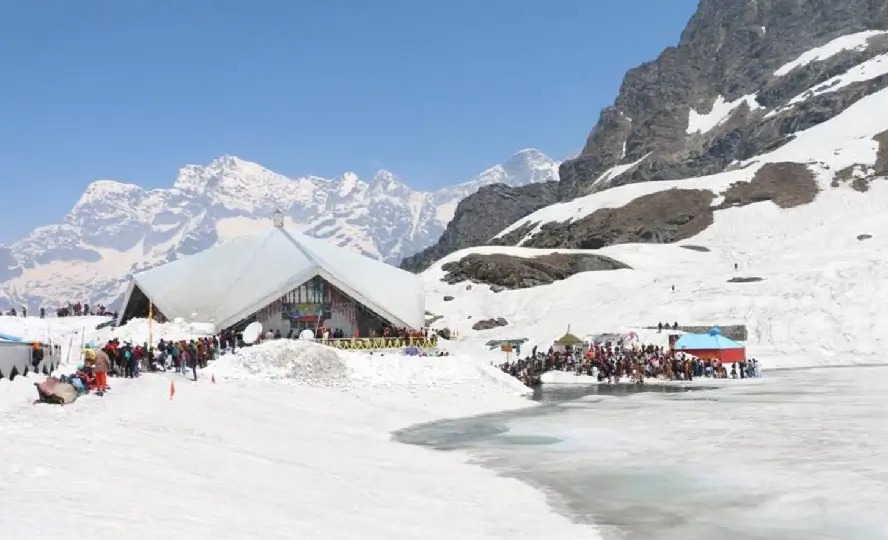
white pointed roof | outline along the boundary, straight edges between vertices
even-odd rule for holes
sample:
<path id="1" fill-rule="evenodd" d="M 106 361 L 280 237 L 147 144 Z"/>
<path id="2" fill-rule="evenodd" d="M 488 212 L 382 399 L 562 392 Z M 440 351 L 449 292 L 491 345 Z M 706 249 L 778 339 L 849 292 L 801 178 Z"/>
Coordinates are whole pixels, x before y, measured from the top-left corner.
<path id="1" fill-rule="evenodd" d="M 319 275 L 348 295 L 395 325 L 417 328 L 424 326 L 425 313 L 423 285 L 419 276 L 330 243 L 283 228 L 272 228 L 265 232 L 237 239 L 135 275 L 124 303 L 124 308 L 134 287 L 138 287 L 167 318 L 212 323 L 217 330 L 230 326 L 271 303 L 315 276 Z"/>

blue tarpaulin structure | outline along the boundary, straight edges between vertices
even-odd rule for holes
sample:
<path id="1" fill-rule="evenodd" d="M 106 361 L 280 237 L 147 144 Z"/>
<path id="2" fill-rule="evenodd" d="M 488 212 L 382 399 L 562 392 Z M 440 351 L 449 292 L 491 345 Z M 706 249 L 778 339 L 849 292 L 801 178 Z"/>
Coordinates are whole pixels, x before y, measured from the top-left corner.
<path id="1" fill-rule="evenodd" d="M 723 336 L 718 328 L 714 328 L 707 334 L 682 334 L 673 346 L 677 349 L 716 350 L 729 349 L 744 348 L 744 345 Z"/>
<path id="2" fill-rule="evenodd" d="M 722 336 L 719 328 L 712 328 L 708 334 L 684 334 L 680 336 L 673 346 L 674 350 L 681 351 L 706 359 L 719 360 L 723 362 L 737 362 L 745 359 L 745 345 Z"/>
<path id="3" fill-rule="evenodd" d="M 8 334 L 0 333 L 0 341 L 3 341 L 20 343 L 24 341 L 22 338 L 14 336 Z"/>

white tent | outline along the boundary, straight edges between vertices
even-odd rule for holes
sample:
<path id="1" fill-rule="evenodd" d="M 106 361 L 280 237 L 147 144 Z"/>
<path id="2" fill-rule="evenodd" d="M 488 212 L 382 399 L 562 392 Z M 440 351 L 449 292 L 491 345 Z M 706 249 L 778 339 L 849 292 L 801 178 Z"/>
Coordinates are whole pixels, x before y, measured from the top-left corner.
<path id="1" fill-rule="evenodd" d="M 236 239 L 133 276 L 126 294 L 120 316 L 122 321 L 133 293 L 137 288 L 153 303 L 154 307 L 170 320 L 177 318 L 213 324 L 217 331 L 236 323 L 263 308 L 318 275 L 356 301 L 369 308 L 392 324 L 415 328 L 424 327 L 425 313 L 423 285 L 419 276 L 352 251 L 284 228 L 275 227 L 265 232 Z"/>

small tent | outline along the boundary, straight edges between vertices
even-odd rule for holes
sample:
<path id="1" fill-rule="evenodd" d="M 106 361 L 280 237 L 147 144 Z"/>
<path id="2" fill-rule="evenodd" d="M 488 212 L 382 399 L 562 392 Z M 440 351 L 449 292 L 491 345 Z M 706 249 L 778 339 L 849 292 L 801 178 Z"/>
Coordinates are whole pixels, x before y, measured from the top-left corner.
<path id="1" fill-rule="evenodd" d="M 678 338 L 673 347 L 675 351 L 686 353 L 705 360 L 717 360 L 723 363 L 733 363 L 745 361 L 746 357 L 744 345 L 723 336 L 718 328 L 712 328 L 708 334 L 683 334 Z"/>
<path id="2" fill-rule="evenodd" d="M 574 347 L 585 346 L 585 342 L 581 339 L 574 335 L 568 332 L 566 334 L 554 342 L 553 348 L 558 351 L 564 351 L 570 347 Z"/>
<path id="3" fill-rule="evenodd" d="M 563 336 L 554 342 L 555 344 L 567 347 L 568 346 L 574 346 L 579 345 L 585 342 L 573 334 L 567 333 Z"/>

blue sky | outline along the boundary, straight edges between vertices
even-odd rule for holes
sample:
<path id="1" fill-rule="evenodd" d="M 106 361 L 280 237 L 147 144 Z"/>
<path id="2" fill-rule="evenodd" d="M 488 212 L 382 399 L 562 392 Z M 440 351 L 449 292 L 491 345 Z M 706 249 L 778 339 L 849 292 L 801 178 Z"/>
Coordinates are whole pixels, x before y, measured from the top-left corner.
<path id="1" fill-rule="evenodd" d="M 373 0 L 44 0 L 11 0 L 0 5 L 0 190 L 20 195 L 31 191 L 20 206 L 5 204 L 0 243 L 18 239 L 35 226 L 60 221 L 92 179 L 110 178 L 150 187 L 169 187 L 182 164 L 207 162 L 222 154 L 233 154 L 291 176 L 310 174 L 332 177 L 350 169 L 365 177 L 384 167 L 415 188 L 434 188 L 462 181 L 530 146 L 559 158 L 580 150 L 602 107 L 612 103 L 626 69 L 655 57 L 664 47 L 676 43 L 697 2 L 693 0 Z"/>

